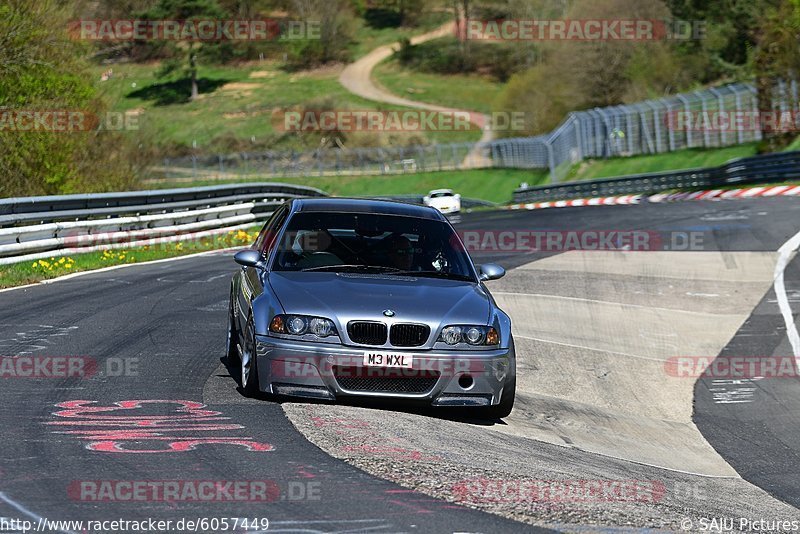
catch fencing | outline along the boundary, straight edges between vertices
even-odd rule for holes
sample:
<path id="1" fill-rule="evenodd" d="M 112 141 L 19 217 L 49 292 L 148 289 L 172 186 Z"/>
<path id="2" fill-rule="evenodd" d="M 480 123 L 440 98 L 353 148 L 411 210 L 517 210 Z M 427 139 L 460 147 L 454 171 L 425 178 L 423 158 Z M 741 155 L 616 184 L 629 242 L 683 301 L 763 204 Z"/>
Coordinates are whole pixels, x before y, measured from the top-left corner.
<path id="1" fill-rule="evenodd" d="M 281 151 L 205 156 L 197 155 L 165 159 L 162 166 L 153 168 L 153 178 L 174 181 L 208 179 L 246 179 L 250 178 L 377 175 L 488 168 L 549 169 L 551 183 L 564 181 L 573 165 L 585 159 L 665 153 L 690 148 L 717 148 L 762 140 L 760 128 L 749 127 L 715 127 L 706 123 L 701 129 L 694 124 L 683 124 L 685 117 L 706 117 L 712 122 L 725 117 L 756 115 L 759 109 L 756 89 L 751 83 L 736 83 L 637 103 L 572 112 L 552 133 L 532 137 L 501 139 L 488 142 L 439 144 L 406 147 L 322 149 L 307 152 Z M 773 89 L 773 110 L 780 112 L 797 113 L 800 108 L 797 80 L 780 81 Z"/>

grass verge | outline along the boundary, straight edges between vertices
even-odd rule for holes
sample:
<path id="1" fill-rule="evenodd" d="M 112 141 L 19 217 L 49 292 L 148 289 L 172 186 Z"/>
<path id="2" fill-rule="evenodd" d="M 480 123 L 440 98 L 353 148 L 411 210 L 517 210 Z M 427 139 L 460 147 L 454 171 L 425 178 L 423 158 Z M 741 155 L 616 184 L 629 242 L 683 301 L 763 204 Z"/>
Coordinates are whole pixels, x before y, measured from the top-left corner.
<path id="1" fill-rule="evenodd" d="M 199 71 L 200 97 L 194 101 L 188 101 L 189 87 L 185 80 L 157 78 L 158 64 L 121 64 L 113 66 L 113 77 L 105 82 L 98 81 L 98 87 L 113 111 L 137 113 L 137 134 L 152 146 L 171 152 L 206 154 L 270 150 L 312 150 L 318 148 L 323 133 L 285 132 L 275 126 L 280 124 L 280 111 L 324 103 L 334 109 L 371 110 L 401 110 L 405 108 L 374 103 L 351 94 L 339 83 L 338 78 L 343 67 L 338 65 L 312 71 L 286 72 L 276 63 L 265 62 L 230 66 L 202 66 Z M 480 139 L 480 130 L 468 131 L 429 131 L 406 134 L 407 141 L 399 134 L 375 134 L 355 132 L 343 141 L 347 146 L 435 143 L 467 142 Z M 97 79 L 105 68 L 96 67 Z"/>
<path id="2" fill-rule="evenodd" d="M 422 14 L 419 21 L 415 27 L 403 27 L 373 28 L 366 24 L 361 17 L 357 19 L 358 28 L 356 32 L 357 40 L 350 48 L 354 59 L 359 59 L 376 48 L 396 42 L 403 38 L 408 38 L 434 30 L 453 18 L 452 12 L 443 11 L 431 11 Z"/>
<path id="3" fill-rule="evenodd" d="M 567 181 L 617 177 L 636 174 L 695 168 L 719 166 L 735 158 L 756 155 L 756 143 L 742 145 L 715 149 L 690 149 L 661 154 L 603 159 L 587 160 L 575 165 L 567 177 Z"/>
<path id="4" fill-rule="evenodd" d="M 494 81 L 489 77 L 475 74 L 471 75 L 458 74 L 448 75 L 425 73 L 403 68 L 394 60 L 390 59 L 376 67 L 372 75 L 381 85 L 394 94 L 406 98 L 421 102 L 458 109 L 481 112 L 489 114 L 496 109 L 494 104 L 503 89 L 504 84 Z"/>
<path id="5" fill-rule="evenodd" d="M 432 189 L 449 188 L 465 197 L 485 200 L 498 203 L 505 203 L 511 200 L 513 191 L 524 181 L 532 185 L 543 183 L 549 176 L 547 170 L 501 169 L 429 172 L 410 174 L 367 176 L 333 176 L 313 177 L 267 178 L 262 181 L 286 183 L 315 187 L 333 196 L 354 197 L 371 197 L 407 194 L 426 194 Z M 178 187 L 192 187 L 240 183 L 242 180 L 201 180 L 189 182 L 152 182 L 147 187 L 167 188 Z"/>
<path id="6" fill-rule="evenodd" d="M 217 236 L 175 243 L 162 243 L 136 248 L 107 250 L 67 256 L 58 256 L 58 251 L 54 251 L 54 256 L 45 259 L 0 266 L 0 289 L 35 283 L 73 273 L 94 270 L 106 267 L 152 261 L 229 248 L 249 246 L 255 239 L 260 228 L 254 226 L 246 229 Z"/>

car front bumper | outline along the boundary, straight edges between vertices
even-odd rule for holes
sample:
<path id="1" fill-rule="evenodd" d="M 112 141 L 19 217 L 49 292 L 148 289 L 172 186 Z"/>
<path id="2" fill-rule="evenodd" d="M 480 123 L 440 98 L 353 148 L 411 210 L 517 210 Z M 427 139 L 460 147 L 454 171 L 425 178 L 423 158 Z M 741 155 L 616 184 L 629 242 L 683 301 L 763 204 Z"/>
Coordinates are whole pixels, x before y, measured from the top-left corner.
<path id="1" fill-rule="evenodd" d="M 515 372 L 515 356 L 513 348 L 482 351 L 453 351 L 386 349 L 350 347 L 337 344 L 301 342 L 266 336 L 257 336 L 257 366 L 261 390 L 271 394 L 334 400 L 340 397 L 382 398 L 425 402 L 437 406 L 485 406 L 498 404 L 509 376 Z M 388 369 L 381 367 L 364 367 L 363 362 L 365 352 L 370 350 L 413 355 L 413 369 Z"/>
<path id="2" fill-rule="evenodd" d="M 453 205 L 451 206 L 433 206 L 441 212 L 441 213 L 445 214 L 456 213 L 460 212 L 460 206 L 457 206 Z"/>

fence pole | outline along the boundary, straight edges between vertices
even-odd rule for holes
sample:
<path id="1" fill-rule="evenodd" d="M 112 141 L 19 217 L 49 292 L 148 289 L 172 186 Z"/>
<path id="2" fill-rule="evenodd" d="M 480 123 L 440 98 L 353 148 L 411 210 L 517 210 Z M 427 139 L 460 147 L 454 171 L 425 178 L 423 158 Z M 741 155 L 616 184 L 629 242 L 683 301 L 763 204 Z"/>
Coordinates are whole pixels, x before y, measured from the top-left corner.
<path id="1" fill-rule="evenodd" d="M 550 175 L 551 183 L 554 185 L 557 181 L 553 148 L 550 140 L 548 139 L 545 144 L 547 150 L 548 160 L 548 164 L 550 171 Z"/>
<path id="2" fill-rule="evenodd" d="M 691 119 L 691 112 L 690 105 L 688 99 L 684 96 L 678 93 L 677 98 L 684 104 L 684 109 L 687 115 L 690 121 Z M 686 142 L 686 148 L 692 148 L 692 140 L 691 126 L 686 128 L 685 136 Z"/>
<path id="3" fill-rule="evenodd" d="M 708 110 L 705 93 L 700 93 L 701 103 L 701 108 L 703 115 L 704 121 L 708 116 Z M 709 128 L 705 127 L 703 130 L 704 147 L 708 148 L 710 144 L 710 139 Z"/>
<path id="4" fill-rule="evenodd" d="M 741 114 L 742 110 L 741 95 L 737 88 L 734 93 L 735 95 L 735 104 L 736 112 Z M 737 134 L 737 143 L 740 144 L 742 143 L 742 128 L 736 128 Z"/>
<path id="5" fill-rule="evenodd" d="M 724 98 L 718 90 L 714 88 L 709 88 L 710 92 L 716 96 L 718 103 L 718 112 L 721 117 L 725 111 Z M 720 146 L 727 146 L 727 135 L 726 128 L 720 128 Z"/>

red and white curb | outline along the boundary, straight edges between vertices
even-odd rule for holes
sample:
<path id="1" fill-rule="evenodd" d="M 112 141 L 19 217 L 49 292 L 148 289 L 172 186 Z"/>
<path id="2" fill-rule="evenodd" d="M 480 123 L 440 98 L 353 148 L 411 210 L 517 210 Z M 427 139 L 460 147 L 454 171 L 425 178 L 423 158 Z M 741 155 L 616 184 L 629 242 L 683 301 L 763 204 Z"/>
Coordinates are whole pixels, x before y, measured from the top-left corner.
<path id="1" fill-rule="evenodd" d="M 556 201 L 531 203 L 510 205 L 506 209 L 517 210 L 525 209 L 527 210 L 569 207 L 622 205 L 638 204 L 644 196 L 641 195 L 626 195 L 617 197 L 598 197 L 586 199 L 579 199 Z"/>
<path id="2" fill-rule="evenodd" d="M 719 200 L 762 197 L 789 196 L 800 196 L 800 186 L 792 185 L 782 185 L 780 186 L 758 187 L 743 188 L 728 190 L 710 190 L 685 193 L 658 194 L 648 197 L 649 202 L 663 202 L 697 200 Z"/>
<path id="3" fill-rule="evenodd" d="M 648 197 L 641 195 L 626 195 L 614 197 L 604 197 L 518 204 L 507 206 L 506 209 L 515 210 L 531 210 L 553 208 L 595 206 L 628 205 L 639 204 L 644 197 L 649 202 L 655 203 L 696 200 L 725 200 L 747 198 L 784 196 L 800 196 L 800 186 L 794 185 L 783 185 L 781 186 L 756 187 L 727 190 L 709 190 L 693 192 L 667 193 L 652 195 Z"/>

